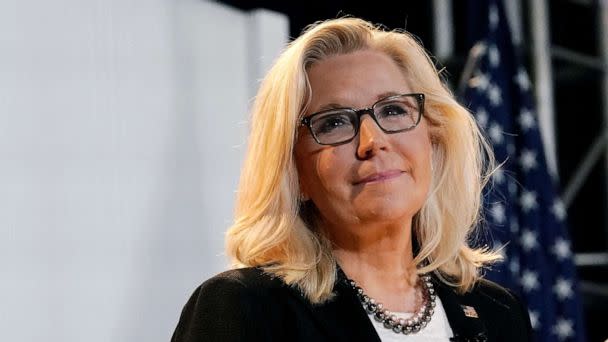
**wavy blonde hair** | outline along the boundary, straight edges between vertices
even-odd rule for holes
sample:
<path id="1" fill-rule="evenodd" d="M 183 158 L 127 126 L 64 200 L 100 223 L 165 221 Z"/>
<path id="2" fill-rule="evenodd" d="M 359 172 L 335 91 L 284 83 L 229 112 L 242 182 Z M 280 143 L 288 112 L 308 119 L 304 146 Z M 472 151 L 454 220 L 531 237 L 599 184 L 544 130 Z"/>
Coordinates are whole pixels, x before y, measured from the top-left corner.
<path id="1" fill-rule="evenodd" d="M 469 246 L 469 240 L 480 218 L 481 191 L 489 175 L 487 165 L 494 165 L 493 155 L 470 113 L 456 101 L 450 91 L 442 81 L 430 57 L 413 36 L 406 32 L 388 31 L 357 18 L 340 18 L 317 23 L 308 27 L 301 36 L 288 45 L 262 82 L 253 106 L 249 139 L 236 200 L 235 221 L 227 232 L 226 249 L 234 267 L 261 266 L 265 271 L 283 278 L 284 282 L 300 289 L 312 303 L 319 303 L 331 298 L 336 275 L 336 261 L 332 254 L 331 242 L 306 223 L 312 222 L 310 217 L 302 217 L 298 178 L 293 152 L 300 118 L 306 111 L 311 92 L 306 70 L 312 65 L 330 56 L 370 49 L 386 53 L 402 70 L 417 92 L 425 93 L 426 99 L 424 115 L 429 124 L 433 151 L 433 181 L 425 204 L 413 219 L 414 236 L 420 247 L 414 261 L 419 266 L 418 273 L 434 272 L 442 281 L 465 293 L 480 277 L 480 268 L 501 258 L 498 254 L 486 249 L 474 249 Z"/>

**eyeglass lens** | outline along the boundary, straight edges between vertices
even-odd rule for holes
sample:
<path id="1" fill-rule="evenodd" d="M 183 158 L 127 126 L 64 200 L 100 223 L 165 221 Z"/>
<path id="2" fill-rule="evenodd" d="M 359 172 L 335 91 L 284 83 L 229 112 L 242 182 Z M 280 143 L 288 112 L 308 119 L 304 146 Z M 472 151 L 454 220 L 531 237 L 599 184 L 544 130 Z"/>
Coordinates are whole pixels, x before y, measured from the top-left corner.
<path id="1" fill-rule="evenodd" d="M 389 133 L 407 130 L 415 127 L 419 120 L 420 112 L 419 103 L 417 98 L 413 96 L 404 95 L 389 100 L 376 103 L 373 108 L 375 120 L 382 130 Z M 323 144 L 334 144 L 352 139 L 357 133 L 360 122 L 359 115 L 355 110 L 349 109 L 339 109 L 332 111 L 328 111 L 311 119 L 310 126 L 313 133 L 319 142 Z"/>

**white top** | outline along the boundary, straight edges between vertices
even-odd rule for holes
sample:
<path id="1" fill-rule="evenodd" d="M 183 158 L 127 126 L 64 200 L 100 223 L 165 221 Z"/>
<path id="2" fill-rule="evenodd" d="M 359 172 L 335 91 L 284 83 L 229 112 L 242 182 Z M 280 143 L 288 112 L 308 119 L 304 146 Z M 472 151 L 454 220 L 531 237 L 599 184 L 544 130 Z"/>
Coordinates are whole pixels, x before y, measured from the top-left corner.
<path id="1" fill-rule="evenodd" d="M 425 328 L 417 333 L 408 335 L 401 333 L 395 333 L 392 329 L 388 329 L 384 327 L 382 322 L 379 322 L 370 315 L 368 315 L 374 326 L 382 342 L 398 342 L 403 341 L 424 342 L 428 341 L 437 342 L 449 342 L 449 338 L 453 337 L 453 332 L 450 326 L 440 298 L 437 295 L 435 309 L 432 318 Z M 400 318 L 408 318 L 412 316 L 412 313 L 393 312 L 393 314 Z"/>

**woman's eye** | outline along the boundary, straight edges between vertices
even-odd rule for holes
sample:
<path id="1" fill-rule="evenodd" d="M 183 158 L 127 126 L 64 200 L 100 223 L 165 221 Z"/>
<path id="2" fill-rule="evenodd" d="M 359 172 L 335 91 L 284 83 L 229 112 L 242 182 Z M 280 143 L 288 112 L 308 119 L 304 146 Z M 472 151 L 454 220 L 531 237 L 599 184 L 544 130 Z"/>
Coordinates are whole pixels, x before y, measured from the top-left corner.
<path id="1" fill-rule="evenodd" d="M 323 119 L 323 121 L 319 127 L 319 132 L 323 133 L 327 133 L 332 131 L 336 129 L 350 124 L 350 123 L 346 118 L 339 116 L 335 117 L 330 117 Z"/>
<path id="2" fill-rule="evenodd" d="M 381 109 L 380 115 L 383 117 L 392 116 L 398 116 L 407 114 L 407 110 L 402 106 L 396 105 L 387 105 Z"/>

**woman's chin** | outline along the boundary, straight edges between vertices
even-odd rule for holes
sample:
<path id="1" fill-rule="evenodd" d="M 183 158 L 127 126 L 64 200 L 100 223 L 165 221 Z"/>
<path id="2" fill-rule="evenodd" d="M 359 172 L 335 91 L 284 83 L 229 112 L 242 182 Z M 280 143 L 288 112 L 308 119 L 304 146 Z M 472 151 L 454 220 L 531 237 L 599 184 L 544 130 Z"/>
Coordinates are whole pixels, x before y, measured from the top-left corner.
<path id="1" fill-rule="evenodd" d="M 379 206 L 369 206 L 363 209 L 357 211 L 357 215 L 359 222 L 364 223 L 368 222 L 371 224 L 385 223 L 396 222 L 407 220 L 412 218 L 415 211 L 405 208 L 401 207 L 387 206 L 377 205 Z"/>
<path id="2" fill-rule="evenodd" d="M 353 209 L 357 216 L 362 219 L 381 221 L 411 217 L 418 212 L 424 201 L 423 196 L 417 196 L 414 194 L 410 194 L 406 197 L 403 192 L 398 192 L 393 191 L 381 194 L 373 193 L 363 193 L 352 201 Z"/>

